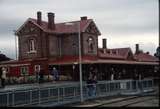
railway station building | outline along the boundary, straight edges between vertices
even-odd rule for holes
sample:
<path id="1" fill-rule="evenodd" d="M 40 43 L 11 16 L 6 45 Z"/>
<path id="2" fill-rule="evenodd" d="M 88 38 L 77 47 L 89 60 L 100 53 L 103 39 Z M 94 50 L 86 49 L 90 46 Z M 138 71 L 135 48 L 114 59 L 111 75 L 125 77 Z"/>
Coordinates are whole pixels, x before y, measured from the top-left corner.
<path id="1" fill-rule="evenodd" d="M 82 67 L 83 79 L 86 80 L 90 71 L 92 70 L 96 73 L 98 80 L 110 80 L 112 75 L 114 75 L 114 79 L 134 79 L 139 77 L 139 74 L 143 80 L 143 78 L 150 78 L 159 77 L 158 71 L 159 61 L 156 57 L 149 54 L 149 52 L 144 52 L 140 49 L 140 45 L 138 44 L 135 45 L 136 50 L 133 52 L 130 47 L 122 48 L 109 48 L 107 45 L 107 39 L 102 39 L 102 48 L 98 48 L 98 37 L 100 37 L 101 33 L 93 19 L 89 19 L 85 16 L 81 17 L 80 20 L 60 23 L 55 23 L 55 14 L 51 12 L 48 13 L 48 21 L 42 21 L 42 13 L 38 10 L 36 19 L 32 18 L 28 18 L 17 30 L 15 34 L 18 38 L 18 59 L 16 60 L 5 61 L 0 63 L 0 67 L 7 67 L 9 73 L 8 77 L 22 78 L 33 77 L 35 76 L 35 68 L 44 69 L 44 73 L 49 81 L 50 79 L 50 73 L 53 67 L 56 67 L 60 73 L 61 80 L 78 81 L 79 79 L 79 45 L 78 47 L 79 40 L 78 35 L 80 35 L 81 47 L 82 63 Z"/>

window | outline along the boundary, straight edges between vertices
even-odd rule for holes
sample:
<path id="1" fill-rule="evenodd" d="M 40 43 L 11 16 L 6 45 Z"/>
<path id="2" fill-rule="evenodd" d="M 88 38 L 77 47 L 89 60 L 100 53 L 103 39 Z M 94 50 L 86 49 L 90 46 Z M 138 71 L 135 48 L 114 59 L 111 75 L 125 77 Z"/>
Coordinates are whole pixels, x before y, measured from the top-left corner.
<path id="1" fill-rule="evenodd" d="M 29 42 L 29 51 L 31 52 L 35 52 L 35 40 L 34 39 L 30 39 Z"/>
<path id="2" fill-rule="evenodd" d="M 21 75 L 28 75 L 29 74 L 29 70 L 28 67 L 21 67 L 20 70 Z"/>
<path id="3" fill-rule="evenodd" d="M 88 52 L 93 52 L 94 48 L 94 41 L 92 37 L 89 37 L 88 40 Z"/>
<path id="4" fill-rule="evenodd" d="M 40 71 L 40 65 L 35 65 L 35 72 L 38 71 Z"/>

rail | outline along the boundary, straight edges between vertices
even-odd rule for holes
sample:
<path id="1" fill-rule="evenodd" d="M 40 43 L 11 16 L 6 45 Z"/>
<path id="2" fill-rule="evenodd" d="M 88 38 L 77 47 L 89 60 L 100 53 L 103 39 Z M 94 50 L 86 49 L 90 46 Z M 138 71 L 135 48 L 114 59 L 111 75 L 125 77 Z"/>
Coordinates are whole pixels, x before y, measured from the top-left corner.
<path id="1" fill-rule="evenodd" d="M 59 106 L 68 103 L 72 103 L 79 102 L 80 100 L 80 87 L 79 83 L 77 83 L 75 84 L 54 86 L 42 87 L 36 87 L 28 89 L 14 90 L 2 92 L 0 92 L 0 106 L 13 106 L 11 107 L 20 106 Z M 96 91 L 95 95 L 89 96 L 89 85 L 93 85 L 91 84 L 86 84 L 84 81 L 83 84 L 83 92 L 84 100 L 86 100 L 101 97 L 106 96 L 119 95 L 122 93 L 129 91 L 134 91 L 141 90 L 152 89 L 154 85 L 152 79 L 146 79 L 142 80 L 123 80 L 103 81 L 98 81 L 98 82 L 95 87 Z"/>

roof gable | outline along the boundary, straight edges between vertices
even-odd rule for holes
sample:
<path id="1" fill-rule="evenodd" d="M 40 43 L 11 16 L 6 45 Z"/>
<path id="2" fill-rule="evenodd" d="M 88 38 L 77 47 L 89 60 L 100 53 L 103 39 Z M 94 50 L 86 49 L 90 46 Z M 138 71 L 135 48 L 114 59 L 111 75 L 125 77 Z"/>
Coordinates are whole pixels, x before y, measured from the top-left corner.
<path id="1" fill-rule="evenodd" d="M 16 30 L 15 34 L 19 34 L 20 31 L 29 23 L 31 23 L 42 30 L 44 29 L 39 25 L 32 20 L 34 19 L 29 18 Z"/>
<path id="2" fill-rule="evenodd" d="M 129 59 L 127 60 L 132 60 L 133 58 L 133 54 L 130 48 L 122 48 L 108 49 L 104 49 L 100 48 L 98 52 L 100 53 L 98 53 L 100 58 L 115 59 L 126 60 Z"/>
<path id="3" fill-rule="evenodd" d="M 94 23 L 92 19 L 82 20 L 78 21 L 74 21 L 61 23 L 56 23 L 55 26 L 55 30 L 52 30 L 48 29 L 48 22 L 44 21 L 42 21 L 41 25 L 37 24 L 37 20 L 36 19 L 28 18 L 20 28 L 16 30 L 18 31 L 15 32 L 15 34 L 19 34 L 17 33 L 29 22 L 33 23 L 33 24 L 45 32 L 52 33 L 62 34 L 73 33 L 77 33 L 79 32 L 78 27 L 78 23 L 80 23 L 80 31 L 82 32 L 86 31 L 87 28 L 90 24 L 91 22 L 93 26 L 94 24 L 94 26 L 99 33 L 100 34 L 99 30 L 97 28 Z M 68 25 L 69 23 L 73 25 Z"/>
<path id="4" fill-rule="evenodd" d="M 101 35 L 100 31 L 99 30 L 93 21 L 88 25 L 86 25 L 85 29 L 84 27 L 84 32 L 90 33 L 94 34 Z"/>
<path id="5" fill-rule="evenodd" d="M 33 22 L 29 20 L 27 20 L 18 30 L 16 33 L 17 34 L 27 35 L 30 34 L 36 34 L 37 32 L 38 31 L 43 29 L 41 28 Z"/>

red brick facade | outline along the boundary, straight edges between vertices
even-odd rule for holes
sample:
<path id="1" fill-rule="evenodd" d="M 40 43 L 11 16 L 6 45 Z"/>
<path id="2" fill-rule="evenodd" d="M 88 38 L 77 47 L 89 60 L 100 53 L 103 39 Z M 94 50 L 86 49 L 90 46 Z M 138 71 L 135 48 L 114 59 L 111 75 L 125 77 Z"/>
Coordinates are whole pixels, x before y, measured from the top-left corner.
<path id="1" fill-rule="evenodd" d="M 49 26 L 48 28 L 48 32 L 44 31 L 43 28 L 46 28 L 47 22 L 41 21 L 40 22 L 40 26 L 37 22 L 37 20 L 29 18 L 17 31 L 16 33 L 18 37 L 19 47 L 19 60 L 29 59 L 44 58 L 53 59 L 64 56 L 77 56 L 78 54 L 78 25 L 76 24 L 80 23 L 81 44 L 82 50 L 82 55 L 88 55 L 97 56 L 98 50 L 98 35 L 100 35 L 100 34 L 93 20 L 89 19 L 88 20 L 86 16 L 84 20 L 83 18 L 79 21 L 75 21 L 71 23 L 76 26 L 72 27 L 67 27 L 64 22 L 62 26 L 62 24 L 53 24 L 55 25 L 54 29 L 49 29 Z M 30 40 L 34 40 L 35 51 L 33 51 L 33 52 L 29 50 L 30 46 Z M 47 25 L 52 25 L 50 24 L 49 23 L 50 21 L 49 21 Z M 49 19 L 49 20 L 52 20 L 52 19 L 53 18 Z"/>

